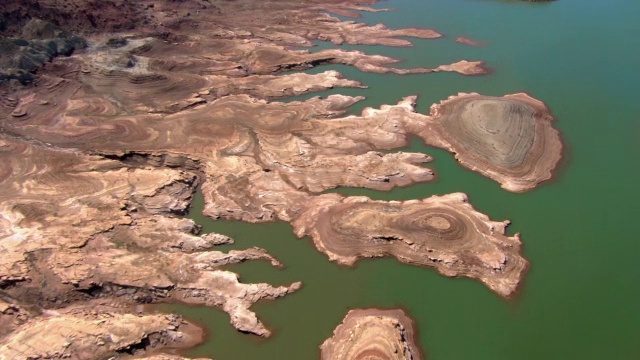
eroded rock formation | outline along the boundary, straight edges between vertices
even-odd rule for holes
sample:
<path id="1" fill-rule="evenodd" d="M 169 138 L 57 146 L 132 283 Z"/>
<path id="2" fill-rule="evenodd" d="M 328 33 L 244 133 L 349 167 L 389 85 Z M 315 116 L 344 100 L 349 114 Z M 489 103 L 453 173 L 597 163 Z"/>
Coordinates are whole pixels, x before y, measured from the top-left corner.
<path id="1" fill-rule="evenodd" d="M 92 359 L 126 355 L 169 346 L 190 346 L 201 340 L 202 334 L 197 328 L 174 315 L 162 315 L 158 314 L 140 315 L 110 309 L 106 312 L 98 305 L 98 310 L 87 308 L 70 307 L 47 312 L 28 321 L 5 338 L 0 346 L 0 359 L 58 359 L 67 358 Z"/>
<path id="2" fill-rule="evenodd" d="M 432 106 L 430 115 L 433 126 L 420 134 L 426 142 L 445 148 L 456 154 L 456 159 L 463 165 L 501 183 L 502 187 L 510 191 L 520 192 L 532 189 L 541 182 L 550 179 L 560 159 L 562 152 L 562 145 L 558 131 L 552 127 L 553 118 L 547 108 L 542 102 L 523 93 L 508 95 L 500 98 L 484 96 L 475 93 L 467 94 L 462 93 Z"/>
<path id="3" fill-rule="evenodd" d="M 401 360 L 418 360 L 423 359 L 420 350 L 416 344 L 415 333 L 412 320 L 401 310 L 356 309 L 349 311 L 343 321 L 334 331 L 334 335 L 320 346 L 322 360 L 356 360 L 360 359 Z"/>
<path id="4" fill-rule="evenodd" d="M 504 235 L 507 222 L 495 222 L 472 208 L 464 194 L 459 193 L 442 196 L 436 196 L 422 200 L 398 201 L 387 202 L 375 201 L 365 197 L 344 197 L 334 194 L 320 196 L 314 199 L 308 210 L 293 222 L 294 230 L 298 236 L 310 235 L 318 249 L 328 255 L 330 259 L 344 265 L 352 265 L 360 258 L 392 256 L 403 262 L 424 266 L 434 267 L 445 276 L 463 276 L 479 279 L 494 291 L 504 296 L 509 296 L 514 292 L 528 263 L 519 255 L 520 245 L 519 236 L 508 237 Z"/>
<path id="5" fill-rule="evenodd" d="M 58 107 L 59 116 L 51 118 L 52 113 L 38 109 L 53 100 L 37 98 L 48 95 L 33 94 L 30 99 L 18 103 L 19 116 L 5 123 L 6 128 L 29 137 L 44 138 L 57 146 L 78 148 L 104 155 L 97 163 L 115 167 L 125 164 L 138 167 L 109 172 L 115 184 L 129 176 L 165 176 L 167 184 L 160 186 L 170 193 L 141 199 L 144 210 L 154 214 L 163 209 L 163 201 L 169 201 L 167 212 L 182 213 L 186 202 L 176 202 L 173 193 L 189 193 L 185 189 L 173 184 L 175 176 L 187 174 L 171 167 L 192 167 L 204 173 L 205 213 L 210 216 L 256 222 L 278 219 L 299 222 L 310 213 L 318 211 L 327 197 L 312 195 L 337 186 L 357 186 L 383 190 L 429 180 L 433 177 L 432 171 L 419 165 L 430 160 L 427 155 L 407 153 L 379 153 L 374 149 L 392 149 L 405 145 L 408 134 L 419 134 L 428 143 L 446 148 L 458 138 L 442 133 L 439 114 L 436 110 L 430 116 L 414 113 L 414 96 L 404 99 L 396 105 L 386 105 L 379 109 L 364 109 L 362 116 L 337 117 L 358 98 L 334 95 L 325 99 L 315 98 L 302 102 L 272 103 L 245 96 L 229 96 L 172 115 L 123 117 L 119 127 L 111 126 L 107 128 L 79 126 L 75 117 L 69 116 L 68 107 Z M 492 281 L 502 282 L 504 264 L 487 266 L 485 275 L 477 273 L 484 265 L 472 270 L 465 268 L 476 262 L 466 260 L 462 270 L 447 270 L 441 266 L 440 271 L 449 275 L 465 275 L 479 278 L 500 294 L 507 295 L 515 289 L 523 269 L 514 260 L 515 272 L 508 271 L 508 285 L 491 285 Z M 106 230 L 119 225 L 130 231 L 151 221 L 153 227 L 160 223 L 152 217 L 139 220 L 120 209 L 120 214 Z M 491 247 L 484 256 L 507 261 L 502 250 Z M 142 247 L 147 230 L 138 232 L 134 242 Z M 180 248 L 186 242 L 177 240 L 163 247 Z M 187 186 L 196 180 L 185 178 L 178 182 Z M 536 119 L 524 120 L 535 129 Z M 501 103 L 503 98 L 488 98 L 493 102 Z M 508 133 L 504 136 L 521 136 L 520 132 Z M 115 149 L 130 148 L 126 154 Z M 88 215 L 85 221 L 89 224 L 93 215 Z M 538 135 L 524 132 L 531 139 Z M 157 167 L 152 169 L 138 168 L 152 165 Z M 184 249 L 198 248 L 194 243 Z M 108 162 L 104 157 L 120 160 Z M 98 225 L 106 226 L 110 223 L 103 221 Z M 155 247 L 163 243 L 151 241 Z M 109 176 L 101 175 L 104 182 Z M 468 150 L 473 155 L 474 147 Z"/>
<path id="6" fill-rule="evenodd" d="M 320 192 L 345 185 L 382 190 L 433 180 L 429 155 L 389 151 L 405 146 L 410 135 L 420 135 L 428 144 L 452 150 L 463 164 L 501 182 L 508 189 L 521 192 L 548 178 L 559 157 L 560 146 L 543 104 L 521 94 L 499 98 L 463 95 L 435 107 L 430 115 L 415 113 L 415 97 L 402 98 L 398 104 L 365 109 L 360 116 L 343 116 L 348 107 L 364 98 L 340 95 L 278 103 L 274 99 L 337 87 L 365 87 L 333 70 L 315 74 L 296 72 L 325 64 L 345 64 L 366 72 L 404 74 L 451 71 L 466 75 L 486 74 L 482 61 L 461 61 L 432 68 L 395 69 L 395 58 L 338 49 L 315 51 L 295 49 L 321 41 L 354 44 L 410 46 L 407 36 L 430 39 L 441 35 L 429 29 L 397 29 L 339 20 L 324 11 L 355 17 L 355 11 L 375 11 L 362 5 L 373 1 L 236 1 L 212 4 L 207 1 L 67 1 L 64 7 L 59 0 L 24 1 L 10 0 L 0 3 L 0 30 L 15 38 L 34 16 L 53 22 L 25 27 L 35 36 L 69 39 L 57 26 L 86 36 L 89 47 L 67 59 L 44 57 L 30 87 L 8 81 L 0 84 L 0 313 L 2 354 L 59 358 L 71 353 L 82 358 L 94 346 L 106 358 L 146 346 L 150 333 L 164 341 L 178 332 L 177 318 L 166 315 L 134 315 L 124 310 L 140 304 L 174 301 L 218 307 L 230 314 L 232 325 L 241 331 L 268 337 L 269 332 L 249 308 L 258 300 L 279 298 L 300 289 L 300 283 L 277 287 L 266 284 L 244 284 L 223 266 L 253 259 L 282 265 L 259 247 L 225 253 L 211 248 L 233 240 L 220 234 L 201 235 L 199 226 L 185 217 L 197 185 L 202 185 L 206 216 L 255 222 L 282 220 L 292 223 L 298 236 L 311 235 L 317 247 L 345 265 L 361 257 L 392 255 L 405 262 L 435 267 L 445 275 L 478 278 L 502 296 L 514 292 L 527 262 L 520 257 L 518 237 L 504 237 L 504 223 L 495 223 L 473 209 L 460 194 L 409 202 L 380 202 Z M 405 320 L 396 318 L 375 332 L 397 334 Z M 104 300 L 115 307 L 87 310 L 94 302 Z M 51 332 L 49 342 L 33 343 L 43 332 Z M 478 116 L 483 120 L 477 124 L 468 120 Z M 107 337 L 101 345 L 90 342 Z"/>
<path id="7" fill-rule="evenodd" d="M 298 289 L 299 283 L 286 287 L 272 287 L 266 284 L 242 284 L 234 274 L 219 270 L 223 265 L 258 259 L 270 261 L 275 267 L 281 264 L 262 249 L 255 248 L 227 253 L 208 250 L 209 245 L 230 241 L 226 237 L 213 235 L 197 236 L 198 228 L 192 221 L 171 216 L 185 213 L 195 189 L 196 177 L 184 171 L 171 169 L 127 168 L 120 162 L 5 137 L 0 142 L 0 156 L 3 160 L 1 183 L 3 188 L 12 190 L 1 194 L 2 252 L 0 259 L 0 283 L 8 294 L 29 304 L 43 308 L 78 300 L 114 296 L 125 302 L 151 302 L 169 298 L 197 304 L 207 304 L 220 307 L 230 314 L 233 325 L 240 330 L 266 336 L 270 334 L 248 308 L 261 298 L 276 298 Z"/>
<path id="8" fill-rule="evenodd" d="M 70 34 L 54 24 L 38 19 L 31 19 L 23 28 L 21 33 L 15 37 L 0 37 L 0 82 L 14 78 L 24 84 L 29 83 L 34 79 L 33 73 L 45 63 L 60 55 L 70 56 L 75 50 L 84 49 L 88 45 L 83 38 Z"/>

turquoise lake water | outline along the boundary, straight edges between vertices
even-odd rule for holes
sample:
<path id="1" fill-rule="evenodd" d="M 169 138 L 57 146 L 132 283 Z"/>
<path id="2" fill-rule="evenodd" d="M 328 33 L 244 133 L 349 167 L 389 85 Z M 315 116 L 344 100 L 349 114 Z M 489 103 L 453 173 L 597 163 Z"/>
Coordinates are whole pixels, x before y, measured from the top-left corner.
<path id="1" fill-rule="evenodd" d="M 353 46 L 342 47 L 407 59 L 400 67 L 435 66 L 464 59 L 485 61 L 494 72 L 487 76 L 469 77 L 449 73 L 401 76 L 366 74 L 345 66 L 323 66 L 311 71 L 337 70 L 368 85 L 368 89 L 335 89 L 318 95 L 337 93 L 367 96 L 367 100 L 353 107 L 356 113 L 366 106 L 394 103 L 404 96 L 419 95 L 418 110 L 426 113 L 430 105 L 458 92 L 477 92 L 491 96 L 524 91 L 545 102 L 553 112 L 566 145 L 565 160 L 553 181 L 525 194 L 508 193 L 492 181 L 460 167 L 450 154 L 413 140 L 409 150 L 431 154 L 436 160 L 429 165 L 439 174 L 436 182 L 381 192 L 359 189 L 336 189 L 343 194 L 366 195 L 376 199 L 409 199 L 464 191 L 477 209 L 495 220 L 511 219 L 510 232 L 521 232 L 525 256 L 532 264 L 516 299 L 505 301 L 475 280 L 444 278 L 431 269 L 408 266 L 391 259 L 361 260 L 355 268 L 341 268 L 315 249 L 309 239 L 296 239 L 287 222 L 254 225 L 237 222 L 214 221 L 201 217 L 202 199 L 197 200 L 191 215 L 207 232 L 214 231 L 235 237 L 236 243 L 221 250 L 262 246 L 286 265 L 286 269 L 275 269 L 265 262 L 251 262 L 229 267 L 245 282 L 267 282 L 279 285 L 301 280 L 305 284 L 302 290 L 279 300 L 259 302 L 252 308 L 274 334 L 268 340 L 236 332 L 228 323 L 228 315 L 214 309 L 175 306 L 173 310 L 205 326 L 210 334 L 207 342 L 187 353 L 192 356 L 209 356 L 220 360 L 243 359 L 319 359 L 318 346 L 329 336 L 351 307 L 402 307 L 416 320 L 420 345 L 430 360 L 485 359 L 640 359 L 640 240 L 637 224 L 640 213 L 640 21 L 640 0 L 560 0 L 548 3 L 481 0 L 389 0 L 375 6 L 394 7 L 396 11 L 364 14 L 362 22 L 385 24 L 392 28 L 415 26 L 433 28 L 447 37 L 435 40 L 415 40 L 412 48 Z M 488 43 L 482 47 L 465 46 L 452 41 L 459 35 Z"/>

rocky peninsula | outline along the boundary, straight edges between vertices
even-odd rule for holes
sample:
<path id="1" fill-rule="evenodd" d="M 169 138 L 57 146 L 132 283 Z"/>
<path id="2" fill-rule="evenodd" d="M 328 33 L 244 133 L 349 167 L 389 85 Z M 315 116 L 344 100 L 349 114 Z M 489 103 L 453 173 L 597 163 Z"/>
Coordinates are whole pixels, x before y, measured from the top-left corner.
<path id="1" fill-rule="evenodd" d="M 430 116 L 433 125 L 421 133 L 425 142 L 444 148 L 456 154 L 456 158 L 462 165 L 500 182 L 503 188 L 510 191 L 521 192 L 535 188 L 539 183 L 551 178 L 562 154 L 562 145 L 558 131 L 551 126 L 553 119 L 547 107 L 540 101 L 524 93 L 509 95 L 499 98 L 483 96 L 475 93 L 467 94 L 462 93 L 432 106 Z"/>
<path id="2" fill-rule="evenodd" d="M 360 258 L 392 256 L 403 262 L 435 268 L 444 275 L 477 278 L 498 294 L 508 297 L 515 291 L 528 263 L 519 253 L 520 247 L 519 234 L 512 237 L 505 236 L 505 229 L 509 222 L 494 222 L 471 207 L 465 194 L 458 193 L 418 200 L 382 202 L 363 197 L 344 197 L 333 195 L 317 197 L 307 211 L 293 222 L 294 230 L 298 236 L 310 235 L 318 249 L 328 255 L 330 259 L 344 265 L 352 265 Z"/>
<path id="3" fill-rule="evenodd" d="M 322 360 L 355 360 L 359 359 L 418 360 L 423 359 L 420 350 L 416 344 L 413 322 L 402 310 L 357 309 L 349 311 L 343 321 L 334 331 L 334 335 L 320 346 Z"/>

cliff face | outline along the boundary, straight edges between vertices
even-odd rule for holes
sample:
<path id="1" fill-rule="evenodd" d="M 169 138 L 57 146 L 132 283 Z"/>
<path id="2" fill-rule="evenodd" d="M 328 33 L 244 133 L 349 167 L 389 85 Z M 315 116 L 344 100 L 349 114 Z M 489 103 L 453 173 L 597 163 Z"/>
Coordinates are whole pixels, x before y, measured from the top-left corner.
<path id="1" fill-rule="evenodd" d="M 163 343 L 192 343 L 201 336 L 184 331 L 189 327 L 177 317 L 169 315 L 147 315 L 141 316 L 111 311 L 107 314 L 99 314 L 89 309 L 64 309 L 53 315 L 38 317 L 26 323 L 5 339 L 0 348 L 0 359 L 56 359 L 72 357 L 80 359 L 95 359 L 108 357 L 114 354 L 127 355 L 155 347 Z"/>

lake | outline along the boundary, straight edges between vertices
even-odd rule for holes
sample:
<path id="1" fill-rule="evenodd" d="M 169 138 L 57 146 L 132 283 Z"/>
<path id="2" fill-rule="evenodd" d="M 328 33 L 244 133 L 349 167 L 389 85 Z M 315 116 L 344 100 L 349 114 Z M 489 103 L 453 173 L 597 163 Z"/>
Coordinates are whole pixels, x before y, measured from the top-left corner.
<path id="1" fill-rule="evenodd" d="M 342 268 L 314 249 L 311 239 L 296 239 L 288 223 L 254 224 L 210 220 L 201 215 L 202 197 L 197 198 L 190 216 L 208 232 L 215 231 L 235 238 L 236 244 L 219 248 L 222 250 L 262 246 L 287 266 L 279 270 L 264 262 L 249 262 L 230 267 L 245 282 L 266 282 L 279 285 L 303 280 L 303 290 L 276 301 L 262 301 L 252 308 L 274 334 L 269 340 L 237 332 L 229 325 L 226 313 L 205 307 L 172 306 L 172 310 L 206 327 L 210 336 L 207 342 L 191 350 L 187 355 L 212 357 L 219 360 L 246 359 L 319 359 L 319 347 L 352 307 L 404 308 L 417 323 L 419 344 L 429 360 L 486 359 L 640 359 L 640 243 L 635 224 L 640 213 L 640 49 L 640 2 L 636 0 L 561 0 L 545 3 L 487 0 L 392 0 L 379 3 L 375 7 L 394 7 L 395 11 L 364 14 L 362 21 L 370 24 L 383 23 L 392 28 L 415 26 L 433 28 L 446 36 L 438 40 L 413 40 L 415 47 L 341 46 L 405 59 L 400 67 L 435 66 L 464 59 L 485 61 L 494 72 L 485 76 L 467 77 L 451 73 L 412 75 L 407 76 L 366 74 L 345 66 L 321 66 L 309 72 L 336 69 L 370 87 L 366 89 L 339 89 L 306 95 L 299 98 L 336 93 L 367 96 L 367 100 L 353 107 L 355 113 L 364 107 L 393 103 L 408 95 L 418 95 L 418 111 L 427 112 L 430 105 L 459 92 L 476 92 L 492 96 L 524 91 L 545 102 L 555 116 L 566 147 L 563 162 L 554 179 L 523 195 L 506 192 L 496 183 L 459 166 L 451 154 L 424 146 L 419 140 L 413 140 L 408 150 L 430 154 L 436 159 L 430 165 L 438 174 L 437 181 L 383 192 L 360 189 L 337 189 L 332 191 L 386 200 L 422 198 L 437 194 L 466 192 L 475 208 L 496 220 L 511 219 L 510 233 L 521 232 L 525 256 L 532 264 L 516 297 L 506 301 L 475 280 L 446 278 L 431 269 L 414 267 L 391 259 L 360 260 L 355 268 Z M 453 42 L 458 35 L 487 43 L 483 47 L 473 47 Z M 311 51 L 334 45 L 325 43 Z"/>

